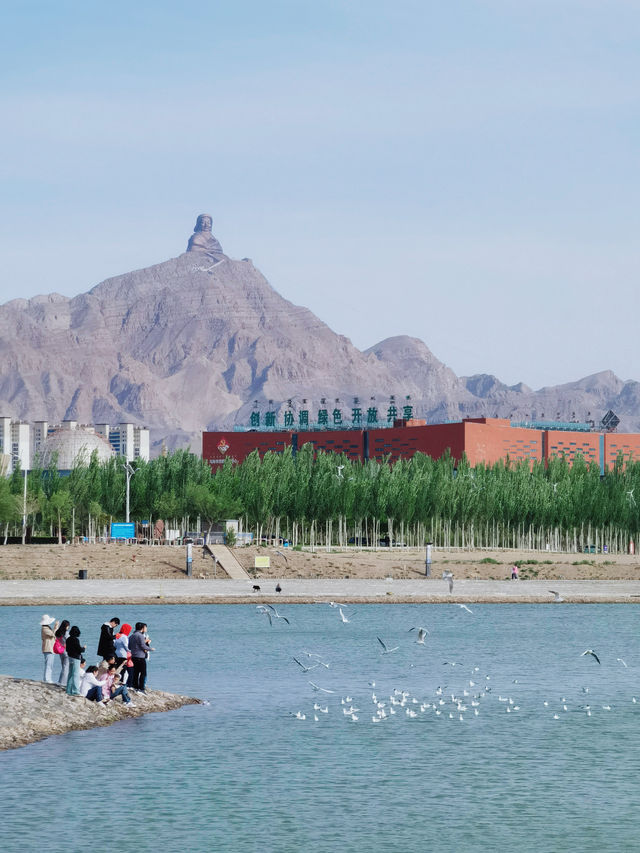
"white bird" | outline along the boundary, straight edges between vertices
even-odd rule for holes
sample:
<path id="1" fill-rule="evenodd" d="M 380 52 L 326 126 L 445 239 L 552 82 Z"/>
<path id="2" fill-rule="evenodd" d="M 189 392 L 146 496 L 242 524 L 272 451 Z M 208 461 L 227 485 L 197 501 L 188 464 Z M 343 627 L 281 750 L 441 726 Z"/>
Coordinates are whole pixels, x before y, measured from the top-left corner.
<path id="1" fill-rule="evenodd" d="M 344 603 L 341 603 L 330 601 L 329 606 L 333 608 L 348 607 L 348 605 Z"/>
<path id="2" fill-rule="evenodd" d="M 377 637 L 378 641 L 382 647 L 384 651 L 380 653 L 383 654 L 388 654 L 394 652 L 399 649 L 399 647 L 389 648 L 386 645 L 379 637 Z"/>
<path id="3" fill-rule="evenodd" d="M 271 615 L 275 618 L 284 620 L 288 624 L 290 624 L 289 619 L 282 615 L 277 612 L 276 608 L 271 605 L 267 604 L 268 605 L 259 605 L 258 607 L 268 608 L 267 613 L 269 616 L 271 623 Z"/>
<path id="4" fill-rule="evenodd" d="M 556 603 L 560 603 L 564 601 L 564 599 L 560 596 L 559 592 L 550 590 L 549 591 L 553 596 L 554 594 L 554 602 Z"/>
<path id="5" fill-rule="evenodd" d="M 303 653 L 317 662 L 317 665 L 320 665 L 326 668 L 330 668 L 330 664 L 322 661 L 320 656 L 316 653 L 311 653 L 305 650 Z"/>
<path id="6" fill-rule="evenodd" d="M 447 580 L 449 589 L 449 593 L 452 594 L 453 590 L 453 584 L 454 580 L 452 572 L 443 571 L 442 576 L 443 579 Z"/>
<path id="7" fill-rule="evenodd" d="M 295 714 L 295 715 L 297 719 L 301 720 L 305 720 L 306 719 L 306 715 L 299 711 Z"/>
<path id="8" fill-rule="evenodd" d="M 580 655 L 583 656 L 588 655 L 593 657 L 599 665 L 601 663 L 596 653 L 591 649 L 587 649 Z"/>
<path id="9" fill-rule="evenodd" d="M 426 635 L 431 635 L 427 628 L 419 627 L 414 627 L 408 630 L 410 631 L 417 630 L 418 632 L 416 643 L 424 645 Z"/>
<path id="10" fill-rule="evenodd" d="M 473 613 L 468 607 L 467 605 L 459 603 L 457 606 L 458 606 L 471 614 Z"/>
<path id="11" fill-rule="evenodd" d="M 453 667 L 455 667 L 457 665 L 459 665 L 458 662 L 452 661 L 445 661 L 444 660 L 443 665 L 450 665 Z"/>
<path id="12" fill-rule="evenodd" d="M 307 666 L 300 662 L 297 658 L 293 657 L 292 658 L 302 669 L 305 673 L 310 671 L 313 669 L 317 668 L 318 664 L 317 663 L 312 666 Z"/>
<path id="13" fill-rule="evenodd" d="M 626 663 L 623 659 L 619 658 L 616 658 L 617 662 L 619 662 L 626 668 L 627 668 L 627 664 Z"/>
<path id="14" fill-rule="evenodd" d="M 329 689 L 323 688 L 311 681 L 307 682 L 312 686 L 313 690 L 317 692 L 322 692 L 330 694 L 333 694 L 335 691 Z"/>
<path id="15" fill-rule="evenodd" d="M 345 615 L 341 607 L 339 609 L 340 616 L 343 623 L 349 623 L 350 621 Z"/>

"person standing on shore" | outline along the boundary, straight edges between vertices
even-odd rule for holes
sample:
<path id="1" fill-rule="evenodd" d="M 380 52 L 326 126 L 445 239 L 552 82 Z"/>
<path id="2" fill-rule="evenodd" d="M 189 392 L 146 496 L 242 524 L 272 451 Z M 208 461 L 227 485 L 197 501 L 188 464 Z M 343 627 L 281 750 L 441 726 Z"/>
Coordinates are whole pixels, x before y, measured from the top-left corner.
<path id="1" fill-rule="evenodd" d="M 56 637 L 55 632 L 59 625 L 58 621 L 46 614 L 41 617 L 41 629 L 42 651 L 44 658 L 44 669 L 43 682 L 53 684 L 53 665 L 54 653 L 53 649 Z M 52 630 L 51 625 L 55 621 L 54 627 Z"/>
<path id="2" fill-rule="evenodd" d="M 129 656 L 129 636 L 132 630 L 132 626 L 124 622 L 115 638 L 115 648 L 116 662 L 118 666 L 126 664 Z M 126 665 L 122 670 L 122 684 L 126 684 L 127 676 Z"/>
<path id="3" fill-rule="evenodd" d="M 66 650 L 69 660 L 69 672 L 66 689 L 67 695 L 80 695 L 80 686 L 79 682 L 80 672 L 80 661 L 82 654 L 86 647 L 80 643 L 79 639 L 81 632 L 77 626 L 72 626 L 66 644 Z"/>
<path id="4" fill-rule="evenodd" d="M 130 688 L 139 692 L 145 693 L 146 675 L 146 666 L 147 644 L 145 637 L 147 626 L 145 623 L 137 622 L 135 626 L 135 631 L 129 639 L 129 647 L 132 657 L 133 667 L 130 679 Z"/>
<path id="5" fill-rule="evenodd" d="M 108 622 L 103 623 L 101 627 L 101 632 L 97 652 L 104 660 L 115 656 L 114 637 L 114 629 L 121 624 L 118 617 L 114 617 Z"/>
<path id="6" fill-rule="evenodd" d="M 67 633 L 71 623 L 67 620 L 63 620 L 55 633 L 54 652 L 60 656 L 61 669 L 58 681 L 58 686 L 62 687 L 66 687 L 68 679 L 69 663 L 69 659 L 66 650 L 66 645 Z"/>

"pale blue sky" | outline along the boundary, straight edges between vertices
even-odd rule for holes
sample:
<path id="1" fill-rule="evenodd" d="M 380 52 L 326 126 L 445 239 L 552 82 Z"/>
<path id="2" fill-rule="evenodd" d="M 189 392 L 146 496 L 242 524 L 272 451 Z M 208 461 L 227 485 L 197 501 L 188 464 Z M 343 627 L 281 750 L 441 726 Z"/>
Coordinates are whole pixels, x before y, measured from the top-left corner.
<path id="1" fill-rule="evenodd" d="M 606 368 L 639 381 L 638 310 L 640 0 L 421 0 L 319 0 L 315 2 L 201 2 L 182 8 L 175 2 L 97 3 L 5 1 L 0 12 L 0 116 L 0 301 L 55 291 L 71 296 L 85 291 L 104 278 L 164 260 L 183 251 L 198 212 L 212 213 L 215 234 L 231 257 L 251 257 L 281 295 L 308 307 L 362 349 L 396 333 L 418 336 L 458 374 L 492 372 L 508 383 L 523 381 L 534 387 L 570 381 Z"/>

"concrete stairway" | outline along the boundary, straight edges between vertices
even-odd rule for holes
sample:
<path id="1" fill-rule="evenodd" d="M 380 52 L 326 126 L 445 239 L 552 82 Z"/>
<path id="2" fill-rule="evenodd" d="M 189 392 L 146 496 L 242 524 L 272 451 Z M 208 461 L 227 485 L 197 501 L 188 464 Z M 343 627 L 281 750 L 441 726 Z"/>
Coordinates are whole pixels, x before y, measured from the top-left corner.
<path id="1" fill-rule="evenodd" d="M 246 572 L 239 563 L 229 548 L 223 545 L 207 544 L 204 547 L 211 555 L 231 579 L 238 580 L 250 580 L 250 576 Z"/>

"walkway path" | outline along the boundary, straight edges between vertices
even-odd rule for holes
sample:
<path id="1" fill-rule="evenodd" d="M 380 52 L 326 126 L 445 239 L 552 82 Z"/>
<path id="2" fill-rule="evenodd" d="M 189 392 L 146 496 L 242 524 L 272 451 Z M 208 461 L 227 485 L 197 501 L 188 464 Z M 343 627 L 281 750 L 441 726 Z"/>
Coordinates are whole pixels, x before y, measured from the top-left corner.
<path id="1" fill-rule="evenodd" d="M 73 604 L 137 603 L 144 604 L 211 603 L 258 603 L 262 601 L 296 603 L 307 603 L 317 601 L 362 602 L 465 603 L 553 603 L 549 588 L 556 589 L 567 603 L 640 603 L 640 581 L 596 581 L 592 580 L 520 581 L 456 580 L 453 596 L 448 594 L 446 582 L 441 579 L 404 580 L 362 579 L 323 580 L 288 579 L 278 581 L 283 592 L 275 593 L 276 579 L 259 579 L 260 591 L 253 592 L 253 580 L 206 580 L 186 579 L 180 580 L 42 580 L 0 581 L 0 605 L 37 605 L 51 612 L 56 605 Z"/>

